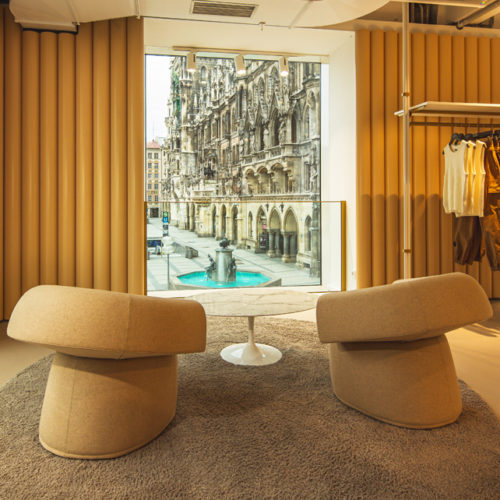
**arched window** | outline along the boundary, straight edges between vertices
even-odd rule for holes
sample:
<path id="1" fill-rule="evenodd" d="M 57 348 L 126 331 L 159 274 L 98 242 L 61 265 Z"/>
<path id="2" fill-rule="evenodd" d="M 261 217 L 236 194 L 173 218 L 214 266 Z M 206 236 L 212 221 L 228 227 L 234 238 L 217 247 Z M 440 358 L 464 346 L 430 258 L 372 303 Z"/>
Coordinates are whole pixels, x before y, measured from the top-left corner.
<path id="1" fill-rule="evenodd" d="M 205 66 L 202 66 L 201 71 L 201 79 L 202 81 L 206 81 L 206 75 L 207 71 Z"/>

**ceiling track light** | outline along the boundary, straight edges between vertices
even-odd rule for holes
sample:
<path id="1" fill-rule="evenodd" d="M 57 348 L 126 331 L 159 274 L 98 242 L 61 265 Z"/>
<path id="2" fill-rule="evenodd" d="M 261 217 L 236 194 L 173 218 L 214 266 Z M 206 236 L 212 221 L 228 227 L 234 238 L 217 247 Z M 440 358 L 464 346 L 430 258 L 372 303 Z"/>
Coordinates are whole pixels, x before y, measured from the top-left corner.
<path id="1" fill-rule="evenodd" d="M 242 54 L 237 54 L 235 58 L 236 73 L 239 75 L 245 75 L 246 73 L 246 68 L 244 59 Z"/>
<path id="2" fill-rule="evenodd" d="M 288 76 L 289 74 L 289 62 L 287 57 L 281 56 L 279 60 L 279 65 L 280 75 L 284 77 Z"/>
<path id="3" fill-rule="evenodd" d="M 196 53 L 192 52 L 189 52 L 187 55 L 187 64 L 186 62 L 187 71 L 191 72 L 195 72 L 196 70 Z"/>

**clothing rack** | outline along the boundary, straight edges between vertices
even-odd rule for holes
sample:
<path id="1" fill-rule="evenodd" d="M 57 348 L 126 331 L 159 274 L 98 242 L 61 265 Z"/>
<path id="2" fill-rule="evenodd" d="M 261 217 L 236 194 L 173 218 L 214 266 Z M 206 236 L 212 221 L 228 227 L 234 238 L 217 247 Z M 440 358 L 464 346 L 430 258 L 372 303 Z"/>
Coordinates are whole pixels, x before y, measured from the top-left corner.
<path id="1" fill-rule="evenodd" d="M 424 116 L 453 118 L 458 117 L 476 119 L 500 119 L 500 104 L 484 103 L 471 103 L 428 101 L 410 107 L 410 81 L 409 77 L 410 59 L 409 14 L 409 3 L 402 3 L 402 57 L 403 109 L 394 113 L 403 118 L 403 238 L 404 242 L 403 257 L 403 276 L 405 280 L 412 277 L 411 259 L 412 247 L 411 222 L 412 218 L 411 207 L 411 182 L 410 125 L 425 126 L 446 126 L 451 127 L 500 128 L 498 124 L 476 123 L 428 122 L 413 121 L 412 117 Z"/>

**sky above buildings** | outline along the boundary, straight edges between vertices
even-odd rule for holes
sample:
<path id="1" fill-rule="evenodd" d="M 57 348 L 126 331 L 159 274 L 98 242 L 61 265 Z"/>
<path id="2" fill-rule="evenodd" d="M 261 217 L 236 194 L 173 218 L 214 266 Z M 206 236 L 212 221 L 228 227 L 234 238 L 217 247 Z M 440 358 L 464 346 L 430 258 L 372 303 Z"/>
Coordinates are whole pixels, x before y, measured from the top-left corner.
<path id="1" fill-rule="evenodd" d="M 155 137 L 165 137 L 166 133 L 165 118 L 167 114 L 167 103 L 170 93 L 170 71 L 169 69 L 171 57 L 165 56 L 147 55 L 145 68 L 146 74 L 146 138 L 148 142 L 152 141 Z"/>

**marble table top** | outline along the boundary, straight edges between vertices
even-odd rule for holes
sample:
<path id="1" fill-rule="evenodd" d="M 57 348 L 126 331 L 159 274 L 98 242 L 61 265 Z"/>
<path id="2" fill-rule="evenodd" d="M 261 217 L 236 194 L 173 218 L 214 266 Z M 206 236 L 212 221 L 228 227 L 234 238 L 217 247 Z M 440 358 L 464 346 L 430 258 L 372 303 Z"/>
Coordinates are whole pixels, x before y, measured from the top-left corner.
<path id="1" fill-rule="evenodd" d="M 252 288 L 246 289 L 228 290 L 202 293 L 188 297 L 197 301 L 204 306 L 205 312 L 208 316 L 235 316 L 250 317 L 285 314 L 303 311 L 311 309 L 315 307 L 317 302 L 317 297 L 312 294 L 303 292 L 284 290 L 270 290 Z"/>

